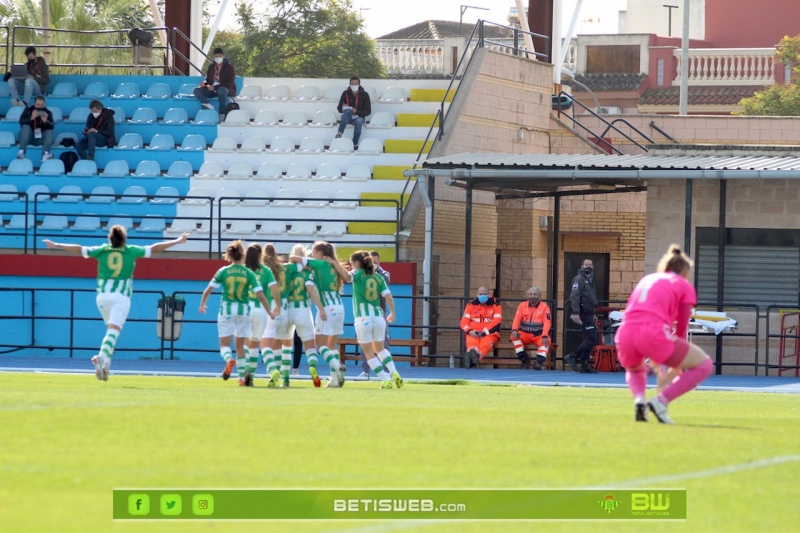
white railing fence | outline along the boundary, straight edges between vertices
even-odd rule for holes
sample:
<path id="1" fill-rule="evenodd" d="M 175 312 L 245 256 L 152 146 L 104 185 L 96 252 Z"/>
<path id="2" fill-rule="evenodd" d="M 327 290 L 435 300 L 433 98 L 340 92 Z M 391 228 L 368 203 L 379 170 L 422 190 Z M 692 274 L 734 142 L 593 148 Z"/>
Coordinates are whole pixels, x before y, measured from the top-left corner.
<path id="1" fill-rule="evenodd" d="M 758 49 L 689 49 L 689 85 L 699 86 L 728 85 L 773 85 L 775 81 L 775 75 L 774 48 L 762 48 Z M 672 51 L 678 62 L 676 76 L 672 84 L 680 86 L 681 78 L 681 50 L 677 49 Z"/>

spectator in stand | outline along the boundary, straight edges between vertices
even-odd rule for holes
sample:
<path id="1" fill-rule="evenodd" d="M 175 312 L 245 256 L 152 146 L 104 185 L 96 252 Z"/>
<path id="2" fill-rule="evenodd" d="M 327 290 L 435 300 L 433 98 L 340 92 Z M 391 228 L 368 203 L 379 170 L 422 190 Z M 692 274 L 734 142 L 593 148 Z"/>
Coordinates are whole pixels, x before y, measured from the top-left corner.
<path id="1" fill-rule="evenodd" d="M 36 49 L 32 46 L 28 46 L 25 51 L 27 60 L 26 67 L 27 67 L 28 77 L 23 80 L 12 78 L 10 72 L 5 75 L 5 79 L 8 83 L 8 87 L 11 98 L 11 105 L 16 106 L 28 106 L 32 96 L 38 96 L 44 94 L 47 86 L 50 82 L 49 68 L 44 58 L 36 55 Z M 21 91 L 24 95 L 21 101 L 19 95 Z"/>
<path id="2" fill-rule="evenodd" d="M 512 325 L 511 339 L 517 356 L 524 365 L 528 365 L 529 359 L 525 346 L 534 345 L 538 348 L 533 367 L 536 370 L 541 370 L 543 364 L 546 360 L 550 345 L 551 313 L 548 305 L 541 301 L 541 290 L 535 286 L 528 289 L 526 294 L 527 300 L 519 304 Z"/>
<path id="3" fill-rule="evenodd" d="M 209 103 L 209 98 L 217 97 L 219 104 L 219 111 L 220 115 L 224 115 L 224 109 L 227 104 L 229 97 L 234 97 L 236 93 L 235 76 L 236 78 L 235 68 L 224 55 L 222 48 L 215 48 L 213 52 L 214 58 L 214 62 L 208 67 L 206 78 L 202 81 L 198 87 L 194 89 L 193 93 L 200 103 L 202 108 L 209 109 L 213 109 L 213 105 Z"/>
<path id="4" fill-rule="evenodd" d="M 499 332 L 502 321 L 502 308 L 493 296 L 490 296 L 488 288 L 480 287 L 477 292 L 476 298 L 467 304 L 460 322 L 460 328 L 465 333 L 466 345 L 466 354 L 469 361 L 469 367 L 473 368 L 489 353 L 500 340 Z"/>
<path id="5" fill-rule="evenodd" d="M 353 144 L 357 148 L 360 137 L 362 128 L 365 122 L 367 116 L 371 115 L 371 105 L 369 95 L 360 84 L 360 80 L 357 76 L 350 77 L 350 86 L 342 93 L 337 108 L 338 112 L 342 114 L 341 120 L 335 137 L 340 138 L 344 132 L 346 126 L 352 123 L 354 126 Z"/>
<path id="6" fill-rule="evenodd" d="M 54 141 L 54 125 L 52 112 L 45 105 L 45 98 L 40 95 L 35 98 L 34 106 L 24 109 L 20 119 L 19 149 L 17 155 L 18 159 L 25 159 L 28 145 L 43 146 L 42 162 L 52 157 L 50 150 Z"/>
<path id="7" fill-rule="evenodd" d="M 87 117 L 86 126 L 83 131 L 85 137 L 79 141 L 76 147 L 79 156 L 83 159 L 93 160 L 96 147 L 112 147 L 116 144 L 115 131 L 114 111 L 110 109 L 104 108 L 103 103 L 94 98 L 89 105 L 91 112 Z"/>

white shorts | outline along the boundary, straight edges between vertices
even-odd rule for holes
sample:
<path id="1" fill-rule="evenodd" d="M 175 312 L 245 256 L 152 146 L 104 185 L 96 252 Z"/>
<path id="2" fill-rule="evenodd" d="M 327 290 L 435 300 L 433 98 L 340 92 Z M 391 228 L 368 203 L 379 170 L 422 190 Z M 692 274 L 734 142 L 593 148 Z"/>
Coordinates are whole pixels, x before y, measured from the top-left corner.
<path id="1" fill-rule="evenodd" d="M 289 318 L 292 325 L 296 330 L 298 335 L 302 341 L 306 341 L 313 340 L 315 336 L 313 320 L 311 309 L 308 307 L 303 307 L 299 308 L 289 307 Z M 289 337 L 284 337 L 285 339 Z"/>
<path id="2" fill-rule="evenodd" d="M 283 339 L 282 335 L 286 334 L 284 330 L 290 328 L 288 310 L 282 307 L 279 316 L 272 320 L 268 315 L 265 329 L 262 338 L 267 339 Z"/>
<path id="3" fill-rule="evenodd" d="M 341 335 L 344 330 L 344 325 L 345 311 L 343 305 L 332 305 L 324 307 L 328 318 L 322 321 L 318 312 L 315 318 L 315 335 L 336 336 Z"/>
<path id="4" fill-rule="evenodd" d="M 220 338 L 227 337 L 232 335 L 238 338 L 249 338 L 251 325 L 250 320 L 250 316 L 242 315 L 218 315 L 218 329 Z"/>
<path id="5" fill-rule="evenodd" d="M 355 320 L 355 328 L 358 342 L 361 344 L 368 344 L 372 342 L 383 342 L 385 338 L 386 326 L 386 320 L 382 317 L 357 317 Z"/>
<path id="6" fill-rule="evenodd" d="M 119 293 L 99 293 L 96 298 L 96 303 L 106 325 L 115 325 L 122 329 L 130 310 L 131 299 L 126 295 Z"/>
<path id="7" fill-rule="evenodd" d="M 253 340 L 260 340 L 265 330 L 269 316 L 264 308 L 259 307 L 257 308 L 254 307 L 250 309 L 250 333 L 249 338 Z"/>

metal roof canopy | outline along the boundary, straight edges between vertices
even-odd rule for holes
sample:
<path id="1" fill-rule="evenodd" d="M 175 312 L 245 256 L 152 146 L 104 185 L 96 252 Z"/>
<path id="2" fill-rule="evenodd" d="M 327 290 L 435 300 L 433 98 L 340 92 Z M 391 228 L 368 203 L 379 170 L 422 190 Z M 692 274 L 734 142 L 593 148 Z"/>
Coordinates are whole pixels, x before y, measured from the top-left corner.
<path id="1" fill-rule="evenodd" d="M 408 176 L 416 176 L 428 190 L 432 202 L 434 189 L 418 178 L 446 179 L 449 184 L 466 189 L 465 232 L 464 297 L 470 296 L 472 212 L 472 190 L 494 192 L 497 199 L 554 197 L 552 259 L 549 275 L 550 280 L 549 297 L 555 301 L 558 285 L 558 259 L 560 220 L 560 197 L 566 196 L 646 191 L 646 181 L 662 179 L 686 179 L 684 251 L 691 251 L 692 181 L 696 179 L 720 180 L 718 242 L 720 258 L 718 265 L 718 302 L 723 302 L 727 179 L 800 179 L 800 159 L 790 146 L 773 148 L 736 146 L 701 146 L 705 149 L 743 153 L 771 152 L 776 155 L 590 155 L 465 153 L 428 159 L 418 168 L 403 173 Z M 431 228 L 426 227 L 426 257 L 430 256 L 433 238 L 431 217 Z M 557 325 L 557 306 L 553 311 L 553 320 Z M 719 348 L 717 352 L 718 363 L 721 356 Z M 425 267 L 424 278 L 430 275 Z"/>

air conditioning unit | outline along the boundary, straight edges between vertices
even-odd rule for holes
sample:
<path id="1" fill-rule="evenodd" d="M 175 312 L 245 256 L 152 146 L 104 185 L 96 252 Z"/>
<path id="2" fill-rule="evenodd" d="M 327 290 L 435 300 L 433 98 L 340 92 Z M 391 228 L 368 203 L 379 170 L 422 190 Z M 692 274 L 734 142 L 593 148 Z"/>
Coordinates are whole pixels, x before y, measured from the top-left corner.
<path id="1" fill-rule="evenodd" d="M 601 114 L 604 115 L 622 115 L 621 108 L 617 106 L 607 106 L 605 107 L 601 107 Z"/>

